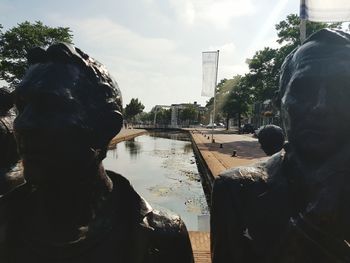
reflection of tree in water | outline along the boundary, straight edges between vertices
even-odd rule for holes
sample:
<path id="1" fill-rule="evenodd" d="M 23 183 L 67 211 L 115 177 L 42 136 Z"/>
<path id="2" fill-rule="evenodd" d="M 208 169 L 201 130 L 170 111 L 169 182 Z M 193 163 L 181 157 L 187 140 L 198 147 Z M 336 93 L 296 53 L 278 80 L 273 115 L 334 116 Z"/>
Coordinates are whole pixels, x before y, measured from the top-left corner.
<path id="1" fill-rule="evenodd" d="M 131 157 L 137 157 L 141 151 L 142 145 L 133 138 L 133 139 L 126 141 L 125 142 L 125 148 L 128 150 Z"/>
<path id="2" fill-rule="evenodd" d="M 191 143 L 187 143 L 185 144 L 183 150 L 184 148 L 184 153 L 188 153 L 192 152 L 192 144 Z"/>

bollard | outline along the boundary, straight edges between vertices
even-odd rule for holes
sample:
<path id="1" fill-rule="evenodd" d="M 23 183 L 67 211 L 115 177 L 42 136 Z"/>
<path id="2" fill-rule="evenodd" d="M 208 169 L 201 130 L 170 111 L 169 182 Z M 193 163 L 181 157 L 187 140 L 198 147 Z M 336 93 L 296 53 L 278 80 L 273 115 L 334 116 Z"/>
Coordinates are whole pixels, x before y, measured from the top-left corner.
<path id="1" fill-rule="evenodd" d="M 212 143 L 215 143 L 215 139 L 212 139 Z"/>
<path id="2" fill-rule="evenodd" d="M 220 144 L 220 148 L 223 148 L 223 144 L 221 142 Z"/>
<path id="3" fill-rule="evenodd" d="M 237 155 L 237 154 L 236 150 L 233 150 L 232 157 L 236 157 Z"/>

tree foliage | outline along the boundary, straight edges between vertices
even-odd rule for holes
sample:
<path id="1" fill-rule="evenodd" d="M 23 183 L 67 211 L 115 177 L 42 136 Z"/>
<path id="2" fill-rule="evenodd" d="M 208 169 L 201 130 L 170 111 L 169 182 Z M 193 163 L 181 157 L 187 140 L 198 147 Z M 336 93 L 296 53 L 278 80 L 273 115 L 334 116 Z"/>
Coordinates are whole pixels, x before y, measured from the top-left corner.
<path id="1" fill-rule="evenodd" d="M 278 39 L 277 41 L 279 44 L 296 45 L 300 44 L 300 19 L 298 15 L 294 14 L 289 14 L 286 19 L 278 23 L 275 27 L 277 33 Z M 309 36 L 319 30 L 324 28 L 341 29 L 341 23 L 327 23 L 313 22 L 307 21 L 306 26 L 306 35 Z"/>
<path id="2" fill-rule="evenodd" d="M 56 42 L 63 42 L 72 43 L 72 37 L 71 30 L 67 27 L 50 27 L 45 25 L 39 21 L 32 23 L 26 21 L 20 24 L 3 32 L 0 26 L 0 79 L 4 80 L 11 85 L 17 84 L 23 76 L 26 68 L 26 56 L 29 49 L 38 46 L 46 47 Z"/>
<path id="3" fill-rule="evenodd" d="M 180 115 L 180 117 L 179 115 L 181 121 L 186 121 L 190 124 L 191 123 L 198 120 L 196 118 L 198 114 L 197 109 L 192 105 L 190 104 L 185 107 L 185 108 L 181 110 Z"/>
<path id="4" fill-rule="evenodd" d="M 126 106 L 124 110 L 124 117 L 128 120 L 133 120 L 136 115 L 141 113 L 144 109 L 145 108 L 143 104 L 137 99 L 139 98 L 132 98 L 129 104 L 126 104 Z"/>
<path id="5" fill-rule="evenodd" d="M 276 86 L 278 88 L 279 74 L 280 66 L 276 61 L 279 50 L 267 47 L 262 50 L 258 51 L 250 61 L 249 66 L 250 72 L 246 75 L 244 80 L 246 85 L 250 86 L 253 94 L 256 101 L 262 101 L 272 96 Z"/>
<path id="6" fill-rule="evenodd" d="M 252 98 L 253 98 L 251 90 L 246 77 L 236 76 L 238 80 L 232 88 L 225 100 L 222 107 L 222 111 L 226 118 L 226 126 L 228 129 L 228 119 L 233 117 L 237 114 L 238 125 L 240 128 L 241 124 L 241 116 L 247 113 L 249 109 L 249 107 L 252 102 Z"/>
<path id="7" fill-rule="evenodd" d="M 216 95 L 222 93 L 224 88 L 225 87 L 228 80 L 229 79 L 223 78 L 225 79 L 221 79 L 220 81 L 217 85 L 215 89 L 215 93 Z M 212 108 L 214 103 L 214 97 L 211 97 L 206 103 L 206 107 L 208 108 Z"/>
<path id="8" fill-rule="evenodd" d="M 240 126 L 241 116 L 246 114 L 249 110 L 252 104 L 258 102 L 263 102 L 267 100 L 273 99 L 278 89 L 280 72 L 281 66 L 286 56 L 300 44 L 300 35 L 299 30 L 300 20 L 298 16 L 294 14 L 290 14 L 282 21 L 275 26 L 277 33 L 277 41 L 281 47 L 275 48 L 266 47 L 262 50 L 258 50 L 252 58 L 248 60 L 249 72 L 243 76 L 235 76 L 231 79 L 223 79 L 217 86 L 216 101 L 217 115 L 226 118 L 227 126 L 229 118 L 237 117 Z M 333 28 L 340 29 L 342 23 L 334 23 L 330 24 L 324 23 L 307 22 L 306 26 L 307 36 L 323 28 Z M 213 107 L 213 98 L 211 98 L 206 105 L 211 112 Z"/>
<path id="9" fill-rule="evenodd" d="M 252 59 L 249 60 L 249 72 L 246 76 L 247 85 L 251 86 L 255 102 L 262 102 L 273 97 L 278 88 L 279 79 L 281 66 L 286 56 L 300 44 L 300 35 L 299 31 L 300 19 L 296 14 L 289 14 L 286 19 L 280 22 L 275 26 L 278 38 L 277 41 L 281 46 L 277 49 L 266 47 L 262 50 L 256 52 Z M 317 31 L 323 28 L 332 28 L 341 29 L 341 23 L 333 23 L 329 24 L 325 23 L 307 22 L 306 27 L 306 31 L 308 36 Z"/>
<path id="10" fill-rule="evenodd" d="M 166 109 L 162 108 L 158 110 L 157 117 L 157 123 L 160 124 L 167 125 L 171 123 L 171 109 Z"/>

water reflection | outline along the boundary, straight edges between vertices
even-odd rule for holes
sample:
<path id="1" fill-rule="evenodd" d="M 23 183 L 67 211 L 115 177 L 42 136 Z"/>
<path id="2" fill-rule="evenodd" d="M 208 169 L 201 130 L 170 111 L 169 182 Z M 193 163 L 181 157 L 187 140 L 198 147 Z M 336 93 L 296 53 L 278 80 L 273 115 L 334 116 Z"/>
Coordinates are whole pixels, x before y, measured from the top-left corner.
<path id="1" fill-rule="evenodd" d="M 185 143 L 183 150 L 184 148 L 184 153 L 189 153 L 193 152 L 192 145 L 191 143 L 187 143 L 186 145 Z"/>
<path id="2" fill-rule="evenodd" d="M 183 218 L 189 230 L 194 230 L 209 231 L 208 209 L 196 164 L 194 154 L 187 134 L 180 134 L 178 133 L 162 134 L 157 138 L 157 134 L 145 135 L 138 137 L 133 141 L 119 143 L 116 149 L 108 151 L 104 164 L 107 169 L 120 173 L 129 179 L 137 191 L 143 196 L 155 207 L 159 206 L 164 207 L 177 213 Z"/>
<path id="3" fill-rule="evenodd" d="M 125 148 L 128 150 L 131 157 L 132 158 L 137 158 L 137 157 L 141 151 L 143 145 L 133 139 L 124 142 L 125 144 Z"/>

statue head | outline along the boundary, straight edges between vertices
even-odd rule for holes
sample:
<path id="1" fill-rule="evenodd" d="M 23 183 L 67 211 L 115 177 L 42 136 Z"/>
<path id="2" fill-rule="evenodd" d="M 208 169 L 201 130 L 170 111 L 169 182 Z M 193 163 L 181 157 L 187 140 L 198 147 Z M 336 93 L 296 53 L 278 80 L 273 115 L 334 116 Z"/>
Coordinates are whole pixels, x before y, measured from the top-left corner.
<path id="1" fill-rule="evenodd" d="M 283 130 L 279 127 L 275 125 L 266 125 L 259 129 L 257 136 L 262 149 L 268 156 L 272 155 L 280 151 L 283 147 L 285 139 L 284 137 Z"/>
<path id="2" fill-rule="evenodd" d="M 335 31 L 324 29 L 313 34 L 298 48 L 291 53 L 285 60 L 282 66 L 280 84 L 281 114 L 284 127 L 289 141 L 299 155 L 314 162 L 320 162 L 345 145 L 349 141 L 350 125 L 350 35 L 341 31 Z"/>
<path id="3" fill-rule="evenodd" d="M 14 123 L 14 127 L 19 153 L 23 161 L 25 179 L 36 183 L 49 178 L 48 173 L 63 173 L 59 176 L 64 178 L 64 170 L 95 169 L 99 166 L 106 153 L 109 141 L 119 132 L 122 126 L 122 108 L 121 93 L 118 86 L 104 66 L 77 48 L 63 43 L 51 45 L 48 49 L 36 48 L 28 52 L 28 59 L 29 67 L 21 82 L 15 90 L 14 97 L 18 113 Z"/>

